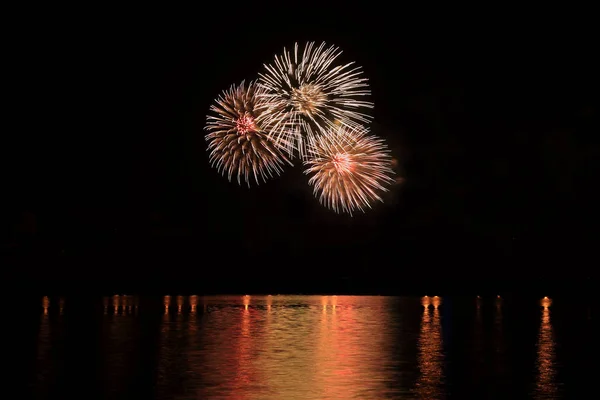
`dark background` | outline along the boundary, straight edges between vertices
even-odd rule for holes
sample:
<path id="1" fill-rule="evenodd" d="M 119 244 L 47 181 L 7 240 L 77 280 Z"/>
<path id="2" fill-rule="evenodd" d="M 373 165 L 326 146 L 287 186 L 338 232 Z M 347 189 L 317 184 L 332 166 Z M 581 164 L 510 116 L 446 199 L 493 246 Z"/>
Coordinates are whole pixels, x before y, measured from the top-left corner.
<path id="1" fill-rule="evenodd" d="M 35 10 L 21 15 L 23 21 L 13 35 L 16 94 L 13 103 L 17 123 L 7 133 L 3 215 L 8 227 L 1 243 L 6 276 L 29 287 L 70 289 L 99 288 L 137 291 L 152 287 L 190 288 L 222 292 L 342 290 L 384 292 L 430 285 L 436 281 L 448 290 L 485 284 L 511 289 L 550 285 L 557 290 L 593 281 L 598 218 L 596 180 L 598 149 L 593 120 L 598 117 L 594 25 L 580 13 L 513 10 L 441 10 L 329 8 L 303 4 L 255 9 L 256 5 L 225 3 L 198 10 L 139 9 L 89 10 Z M 299 164 L 279 178 L 250 189 L 229 182 L 209 166 L 203 128 L 212 99 L 233 83 L 255 79 L 262 66 L 285 47 L 310 40 L 332 43 L 344 49 L 340 62 L 355 61 L 369 77 L 375 105 L 372 131 L 387 139 L 399 164 L 397 172 L 401 180 L 374 209 L 351 218 L 322 208 L 314 197 Z"/>

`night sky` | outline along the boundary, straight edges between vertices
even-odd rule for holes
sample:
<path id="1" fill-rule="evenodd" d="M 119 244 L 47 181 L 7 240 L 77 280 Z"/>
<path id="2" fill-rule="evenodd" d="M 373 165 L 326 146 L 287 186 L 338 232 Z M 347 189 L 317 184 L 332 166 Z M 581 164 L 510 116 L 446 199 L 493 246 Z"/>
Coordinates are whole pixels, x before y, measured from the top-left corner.
<path id="1" fill-rule="evenodd" d="M 216 9 L 175 13 L 170 10 L 141 10 L 87 11 L 76 18 L 55 10 L 56 18 L 35 17 L 27 23 L 37 28 L 23 33 L 23 89 L 19 98 L 29 103 L 17 128 L 8 159 L 6 186 L 11 202 L 3 211 L 10 226 L 1 246 L 14 265 L 10 273 L 20 277 L 68 279 L 179 279 L 225 277 L 232 281 L 294 279 L 285 275 L 317 277 L 323 275 L 416 278 L 439 276 L 458 280 L 488 278 L 584 277 L 592 274 L 589 258 L 597 237 L 597 191 L 593 188 L 598 148 L 591 121 L 597 118 L 597 67 L 594 63 L 592 26 L 581 20 L 505 17 L 495 14 L 476 15 L 474 10 L 415 14 L 406 10 L 316 10 L 295 2 L 294 11 L 272 9 L 253 12 L 249 2 L 243 10 L 227 3 Z M 212 99 L 233 83 L 255 79 L 262 66 L 285 47 L 310 40 L 338 45 L 344 52 L 340 61 L 355 61 L 369 78 L 375 105 L 372 132 L 386 138 L 398 163 L 397 173 L 403 180 L 374 209 L 350 218 L 323 208 L 315 199 L 300 166 L 288 168 L 282 176 L 252 189 L 232 183 L 209 167 L 203 128 Z"/>

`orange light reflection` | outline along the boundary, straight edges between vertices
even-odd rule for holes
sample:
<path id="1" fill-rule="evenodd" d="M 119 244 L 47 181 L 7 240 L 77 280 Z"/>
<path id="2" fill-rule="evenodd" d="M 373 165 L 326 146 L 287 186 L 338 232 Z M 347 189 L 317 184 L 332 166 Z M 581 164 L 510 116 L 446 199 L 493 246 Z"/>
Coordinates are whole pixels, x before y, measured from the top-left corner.
<path id="1" fill-rule="evenodd" d="M 548 297 L 544 297 L 544 298 L 540 300 L 540 306 L 546 308 L 550 307 L 552 304 L 552 300 L 549 298 Z"/>
<path id="2" fill-rule="evenodd" d="M 44 312 L 44 314 L 48 315 L 48 310 L 50 305 L 50 301 L 48 296 L 44 296 L 42 300 L 42 305 Z"/>
<path id="3" fill-rule="evenodd" d="M 121 313 L 124 315 L 128 314 L 127 313 L 128 307 L 128 296 L 124 295 L 122 295 L 121 298 Z"/>
<path id="4" fill-rule="evenodd" d="M 395 374 L 388 358 L 396 336 L 389 328 L 392 321 L 385 310 L 386 299 L 345 296 L 315 298 L 307 296 L 282 296 L 276 300 L 265 296 L 239 297 L 230 298 L 218 298 L 216 303 L 209 299 L 211 312 L 207 316 L 212 320 L 197 337 L 203 354 L 197 351 L 188 353 L 187 360 L 193 360 L 194 354 L 202 354 L 196 361 L 191 361 L 203 375 L 203 384 L 193 393 L 189 393 L 189 398 L 259 399 L 270 400 L 318 399 L 323 400 L 363 398 L 369 399 L 384 398 L 395 389 L 389 388 Z"/>
<path id="5" fill-rule="evenodd" d="M 119 297 L 118 295 L 114 295 L 113 298 L 113 309 L 114 314 L 116 314 L 118 313 L 119 303 Z"/>
<path id="6" fill-rule="evenodd" d="M 162 317 L 162 321 L 160 327 L 159 344 L 158 348 L 159 352 L 159 361 L 157 367 L 157 377 L 156 381 L 157 389 L 160 395 L 161 388 L 170 386 L 169 375 L 169 371 L 171 368 L 171 364 L 173 356 L 172 352 L 171 341 L 172 331 L 170 317 L 168 310 L 170 302 L 170 296 L 163 296 L 163 302 L 165 311 Z"/>
<path id="7" fill-rule="evenodd" d="M 237 376 L 238 382 L 244 385 L 251 383 L 250 372 L 253 368 L 247 364 L 250 359 L 249 351 L 252 344 L 251 327 L 251 318 L 250 311 L 248 308 L 250 301 L 250 297 L 246 295 L 243 299 L 244 309 L 241 316 L 240 336 L 238 342 L 238 357 L 236 358 L 238 361 L 238 369 Z"/>
<path id="8" fill-rule="evenodd" d="M 493 355 L 491 364 L 492 364 L 495 370 L 495 374 L 501 376 L 506 373 L 504 369 L 506 353 L 507 351 L 504 333 L 503 318 L 503 300 L 500 296 L 496 296 L 495 303 L 493 327 L 492 337 Z"/>
<path id="9" fill-rule="evenodd" d="M 44 296 L 42 300 L 43 314 L 39 317 L 41 318 L 37 341 L 37 360 L 38 364 L 36 367 L 37 372 L 41 378 L 47 368 L 45 364 L 53 356 L 51 351 L 53 342 L 51 333 L 50 317 L 48 313 L 49 301 L 49 297 Z"/>
<path id="10" fill-rule="evenodd" d="M 183 303 L 183 296 L 179 295 L 178 297 L 177 295 L 177 300 L 178 314 L 180 314 L 182 313 Z"/>
<path id="11" fill-rule="evenodd" d="M 198 301 L 198 296 L 194 295 L 189 297 L 191 298 L 189 299 L 190 303 L 190 309 L 191 313 L 195 313 Z"/>
<path id="12" fill-rule="evenodd" d="M 543 308 L 541 318 L 537 347 L 537 368 L 538 372 L 536 382 L 536 398 L 542 399 L 553 398 L 557 397 L 557 388 L 555 380 L 556 371 L 555 360 L 555 345 L 552 325 L 550 315 L 550 307 L 553 301 L 546 296 L 540 303 Z"/>
<path id="13" fill-rule="evenodd" d="M 418 397 L 427 399 L 442 398 L 443 369 L 442 367 L 444 359 L 439 305 L 441 305 L 442 299 L 436 295 L 432 300 L 426 296 L 420 301 L 424 306 L 421 324 L 421 329 L 418 344 L 419 351 L 418 358 L 418 365 L 420 374 L 415 387 L 415 391 Z M 433 310 L 429 306 L 430 302 L 433 306 Z"/>
<path id="14" fill-rule="evenodd" d="M 168 295 L 166 295 L 165 297 L 164 295 L 163 302 L 165 310 L 165 314 L 168 314 L 169 310 L 170 303 L 171 301 L 171 297 Z"/>
<path id="15" fill-rule="evenodd" d="M 363 357 L 365 349 L 374 354 L 385 355 L 389 350 L 388 337 L 384 335 L 380 329 L 373 328 L 379 323 L 386 323 L 381 320 L 382 315 L 378 313 L 377 307 L 385 300 L 377 297 L 363 298 L 358 302 L 354 296 L 332 296 L 328 298 L 321 298 L 321 304 L 326 306 L 321 313 L 319 335 L 315 354 L 316 380 L 312 389 L 321 393 L 319 398 L 326 399 L 340 399 L 367 398 L 364 393 L 385 393 L 389 390 L 384 382 L 388 379 L 387 370 L 382 370 L 382 359 L 375 356 L 372 361 Z M 359 309 L 354 305 L 361 302 L 365 305 Z"/>

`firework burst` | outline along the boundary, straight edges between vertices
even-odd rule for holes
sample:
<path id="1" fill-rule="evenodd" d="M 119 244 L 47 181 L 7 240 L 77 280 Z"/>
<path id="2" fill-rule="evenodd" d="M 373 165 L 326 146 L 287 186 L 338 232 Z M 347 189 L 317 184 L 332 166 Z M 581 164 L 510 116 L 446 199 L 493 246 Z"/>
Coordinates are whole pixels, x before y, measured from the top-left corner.
<path id="1" fill-rule="evenodd" d="M 387 191 L 386 185 L 393 183 L 392 159 L 387 146 L 383 140 L 367 133 L 368 129 L 361 127 L 351 128 L 343 126 L 330 129 L 324 134 L 317 137 L 309 143 L 308 148 L 309 157 L 304 163 L 306 167 L 305 174 L 312 175 L 308 183 L 313 186 L 315 196 L 319 198 L 320 203 L 338 213 L 343 212 L 351 215 L 356 210 L 364 211 L 366 206 L 371 208 L 371 204 L 376 200 L 384 202 L 378 193 Z"/>
<path id="2" fill-rule="evenodd" d="M 275 174 L 280 175 L 286 162 L 292 164 L 274 144 L 268 137 L 268 121 L 264 119 L 268 106 L 263 95 L 265 90 L 252 81 L 246 86 L 243 81 L 239 86 L 232 85 L 230 89 L 224 91 L 210 108 L 213 115 L 207 116 L 207 124 L 205 128 L 209 133 L 205 137 L 208 142 L 209 158 L 210 163 L 223 175 L 227 174 L 229 181 L 235 174 L 240 185 L 242 177 L 249 187 L 253 177 L 258 185 L 260 178 L 264 181 Z"/>
<path id="3" fill-rule="evenodd" d="M 267 118 L 272 128 L 270 136 L 278 146 L 292 156 L 297 151 L 304 160 L 307 155 L 307 143 L 323 132 L 336 126 L 344 126 L 353 128 L 370 121 L 370 116 L 361 111 L 373 107 L 372 103 L 363 99 L 370 94 L 368 80 L 363 77 L 360 67 L 353 67 L 353 63 L 335 66 L 334 62 L 342 52 L 335 46 L 328 47 L 323 43 L 317 47 L 311 42 L 306 44 L 301 55 L 296 42 L 293 54 L 284 49 L 283 54 L 275 57 L 274 64 L 264 65 L 266 72 L 260 75 L 260 85 L 266 88 L 266 97 L 271 106 Z"/>

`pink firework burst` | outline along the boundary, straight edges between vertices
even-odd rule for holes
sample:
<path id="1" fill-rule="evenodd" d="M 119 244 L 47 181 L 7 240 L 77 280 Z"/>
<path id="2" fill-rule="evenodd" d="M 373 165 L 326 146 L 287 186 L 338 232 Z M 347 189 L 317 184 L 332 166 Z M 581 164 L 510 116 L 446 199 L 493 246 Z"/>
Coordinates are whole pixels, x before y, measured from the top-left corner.
<path id="1" fill-rule="evenodd" d="M 319 198 L 320 203 L 338 213 L 347 213 L 351 215 L 356 209 L 364 212 L 366 207 L 371 208 L 371 204 L 375 201 L 383 201 L 379 193 L 389 190 L 385 187 L 394 182 L 391 156 L 387 146 L 383 140 L 369 134 L 366 128 L 340 126 L 331 129 L 325 134 L 317 137 L 309 143 L 308 150 L 309 158 L 304 163 L 306 167 L 305 173 L 310 175 L 309 184 L 313 186 L 315 196 Z"/>

